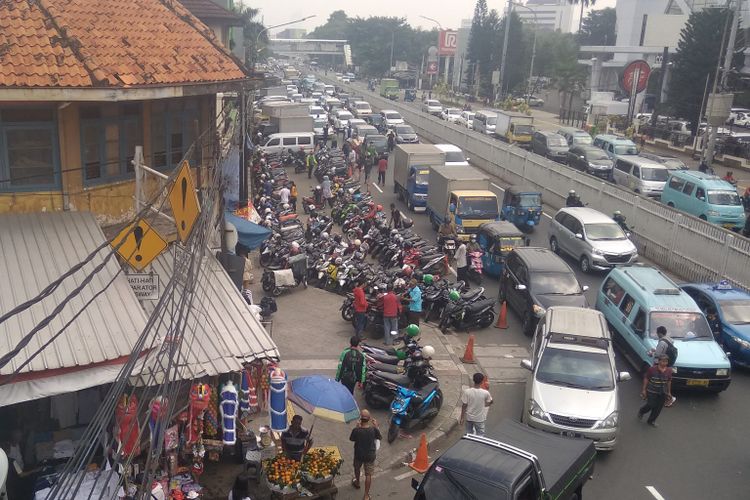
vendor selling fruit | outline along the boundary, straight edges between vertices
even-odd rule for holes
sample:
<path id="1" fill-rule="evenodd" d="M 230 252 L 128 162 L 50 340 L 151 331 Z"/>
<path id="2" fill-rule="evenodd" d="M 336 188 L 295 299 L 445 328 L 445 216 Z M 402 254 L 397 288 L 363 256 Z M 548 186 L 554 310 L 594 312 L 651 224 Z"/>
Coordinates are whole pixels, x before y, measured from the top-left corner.
<path id="1" fill-rule="evenodd" d="M 302 427 L 302 417 L 296 414 L 292 419 L 291 424 L 288 429 L 281 434 L 281 441 L 283 450 L 286 456 L 294 460 L 300 461 L 302 457 L 312 445 L 312 439 L 308 430 Z"/>

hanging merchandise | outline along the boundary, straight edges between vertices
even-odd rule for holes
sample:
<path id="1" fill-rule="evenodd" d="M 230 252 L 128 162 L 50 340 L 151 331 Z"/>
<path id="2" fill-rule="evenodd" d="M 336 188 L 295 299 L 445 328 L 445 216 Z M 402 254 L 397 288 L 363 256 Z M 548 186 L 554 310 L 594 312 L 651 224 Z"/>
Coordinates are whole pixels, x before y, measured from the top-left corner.
<path id="1" fill-rule="evenodd" d="M 123 395 L 119 401 L 115 410 L 116 433 L 117 433 L 118 450 L 124 457 L 140 454 L 140 445 L 139 432 L 140 426 L 138 422 L 137 416 L 138 398 L 134 395 L 129 396 Z"/>
<path id="2" fill-rule="evenodd" d="M 228 380 L 221 390 L 221 398 L 220 409 L 222 420 L 222 431 L 223 429 L 222 440 L 224 445 L 231 446 L 236 443 L 236 420 L 238 405 L 238 393 L 236 388 L 231 380 Z"/>
<path id="3" fill-rule="evenodd" d="M 287 393 L 286 395 L 287 381 L 286 374 L 279 367 L 275 367 L 270 376 L 270 392 L 269 401 L 270 426 L 273 431 L 281 432 L 287 430 L 288 426 L 287 421 Z"/>
<path id="4" fill-rule="evenodd" d="M 192 474 L 197 478 L 203 473 L 204 469 L 203 461 L 205 454 L 205 447 L 201 444 L 194 444 L 192 451 L 193 457 L 193 461 L 191 469 Z"/>
<path id="5" fill-rule="evenodd" d="M 190 417 L 186 441 L 188 445 L 195 443 L 201 438 L 203 432 L 204 414 L 209 405 L 211 390 L 209 384 L 192 384 L 190 391 L 189 411 Z"/>
<path id="6" fill-rule="evenodd" d="M 165 423 L 164 421 L 168 411 L 168 404 L 167 399 L 160 396 L 158 396 L 151 400 L 149 416 L 149 426 L 151 434 L 151 444 L 152 448 L 156 448 L 163 436 L 162 435 Z"/>
<path id="7" fill-rule="evenodd" d="M 240 412 L 245 413 L 249 413 L 250 409 L 250 401 L 249 388 L 251 383 L 250 380 L 250 373 L 246 370 L 241 371 L 241 391 L 240 408 Z"/>
<path id="8" fill-rule="evenodd" d="M 204 436 L 208 438 L 213 438 L 217 437 L 219 432 L 218 430 L 219 426 L 218 421 L 218 391 L 216 387 L 211 387 L 209 402 L 208 408 L 204 414 Z"/>

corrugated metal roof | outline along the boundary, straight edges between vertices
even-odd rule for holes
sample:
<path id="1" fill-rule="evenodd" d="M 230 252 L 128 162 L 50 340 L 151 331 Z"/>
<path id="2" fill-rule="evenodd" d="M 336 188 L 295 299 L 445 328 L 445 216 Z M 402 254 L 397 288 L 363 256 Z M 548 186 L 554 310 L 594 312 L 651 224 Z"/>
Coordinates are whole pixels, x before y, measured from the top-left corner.
<path id="1" fill-rule="evenodd" d="M 192 379 L 242 370 L 243 363 L 263 358 L 279 358 L 278 348 L 265 329 L 251 313 L 247 304 L 217 259 L 207 252 L 202 265 L 189 315 L 185 323 L 185 332 L 181 349 L 184 355 L 180 363 L 180 379 Z M 174 257 L 172 252 L 166 252 L 154 261 L 153 270 L 159 277 L 161 283 L 166 284 L 172 278 Z M 140 381 L 134 379 L 134 383 L 143 383 L 148 377 L 149 368 L 141 370 Z M 156 301 L 143 303 L 148 315 L 156 306 Z M 161 376 L 157 373 L 153 382 L 161 382 Z M 146 367 L 153 360 L 145 360 Z"/>
<path id="2" fill-rule="evenodd" d="M 13 214 L 0 216 L 0 276 L 4 280 L 0 290 L 0 315 L 37 295 L 51 282 L 80 262 L 106 240 L 92 214 L 81 212 Z M 115 278 L 113 283 L 87 307 L 59 337 L 27 366 L 20 373 L 37 372 L 62 368 L 81 367 L 127 356 L 145 326 L 146 316 L 122 273 Z M 102 262 L 109 250 L 104 248 L 93 260 L 64 281 L 50 296 L 23 312 L 0 324 L 0 353 L 7 353 L 91 273 L 94 268 Z M 49 325 L 39 332 L 16 358 L 0 370 L 0 375 L 10 374 L 58 331 L 98 292 L 106 287 L 119 270 L 118 261 L 113 257 L 78 296 L 74 297 Z"/>

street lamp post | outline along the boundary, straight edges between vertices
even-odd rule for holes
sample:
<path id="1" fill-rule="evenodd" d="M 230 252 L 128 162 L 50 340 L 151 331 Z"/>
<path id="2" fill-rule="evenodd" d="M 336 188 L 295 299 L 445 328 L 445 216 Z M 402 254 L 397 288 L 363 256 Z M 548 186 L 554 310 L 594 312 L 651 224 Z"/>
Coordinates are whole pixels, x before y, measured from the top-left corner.
<path id="1" fill-rule="evenodd" d="M 258 47 L 260 38 L 262 34 L 269 30 L 305 21 L 310 19 L 316 17 L 316 15 L 312 15 L 299 19 L 279 24 L 266 27 L 261 30 L 256 37 L 256 41 L 254 47 L 253 72 L 255 68 L 259 51 Z"/>
<path id="2" fill-rule="evenodd" d="M 520 7 L 526 9 L 531 12 L 534 18 L 534 23 L 535 27 L 533 36 L 532 49 L 530 64 L 529 82 L 528 83 L 527 90 L 526 103 L 528 104 L 530 99 L 533 87 L 532 86 L 533 74 L 536 48 L 538 21 L 537 13 L 529 7 L 525 5 L 519 4 L 515 4 L 516 7 Z"/>
<path id="3" fill-rule="evenodd" d="M 435 23 L 440 31 L 443 31 L 443 28 L 440 22 L 430 17 L 422 15 L 418 16 L 420 17 L 431 22 Z M 448 64 L 448 56 L 446 56 L 445 59 L 445 64 L 444 75 L 446 83 L 447 83 Z M 438 54 L 438 77 L 439 75 L 439 65 L 440 57 Z"/>

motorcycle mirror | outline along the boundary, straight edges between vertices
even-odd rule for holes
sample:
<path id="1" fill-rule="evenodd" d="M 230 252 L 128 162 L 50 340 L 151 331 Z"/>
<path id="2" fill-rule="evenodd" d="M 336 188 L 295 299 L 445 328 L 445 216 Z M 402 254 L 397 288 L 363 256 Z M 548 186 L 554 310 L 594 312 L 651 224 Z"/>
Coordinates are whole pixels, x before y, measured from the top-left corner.
<path id="1" fill-rule="evenodd" d="M 583 239 L 583 237 L 582 233 L 577 233 L 576 232 L 575 237 L 579 239 Z"/>
<path id="2" fill-rule="evenodd" d="M 531 361 L 527 359 L 525 359 L 521 361 L 520 364 L 521 367 L 530 371 L 533 371 L 533 369 Z"/>
<path id="3" fill-rule="evenodd" d="M 583 285 L 582 289 L 583 289 L 584 292 L 588 290 L 590 287 L 587 285 Z"/>
<path id="4" fill-rule="evenodd" d="M 625 371 L 618 373 L 618 381 L 622 382 L 625 381 L 631 380 L 631 376 L 629 372 Z"/>
<path id="5" fill-rule="evenodd" d="M 515 289 L 519 291 L 523 291 L 526 290 L 527 287 L 526 286 L 522 284 L 519 284 L 515 286 Z"/>

